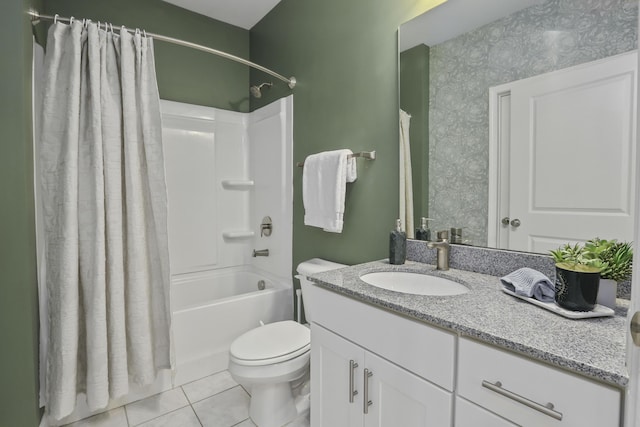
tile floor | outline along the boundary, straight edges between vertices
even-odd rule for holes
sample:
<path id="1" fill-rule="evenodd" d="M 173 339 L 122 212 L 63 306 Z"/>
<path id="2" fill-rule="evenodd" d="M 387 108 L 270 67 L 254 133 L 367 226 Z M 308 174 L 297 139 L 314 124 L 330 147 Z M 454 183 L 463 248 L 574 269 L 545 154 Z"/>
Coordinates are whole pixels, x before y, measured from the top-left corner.
<path id="1" fill-rule="evenodd" d="M 257 427 L 249 418 L 249 394 L 233 380 L 226 370 L 170 390 L 85 419 L 67 425 L 66 427 L 217 427 Z M 309 427 L 309 420 L 305 417 L 300 417 L 286 426 L 289 427 Z"/>

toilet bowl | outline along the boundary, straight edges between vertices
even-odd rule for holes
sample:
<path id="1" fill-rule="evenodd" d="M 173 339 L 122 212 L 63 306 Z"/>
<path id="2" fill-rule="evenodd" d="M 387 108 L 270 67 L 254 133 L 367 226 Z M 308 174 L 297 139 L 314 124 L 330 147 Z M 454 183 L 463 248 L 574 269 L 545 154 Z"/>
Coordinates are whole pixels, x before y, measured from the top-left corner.
<path id="1" fill-rule="evenodd" d="M 307 326 L 288 320 L 273 323 L 258 327 L 243 334 L 234 340 L 230 347 L 228 371 L 236 381 L 249 389 L 251 395 L 249 414 L 254 423 L 259 427 L 280 427 L 300 416 L 309 409 L 308 385 L 310 354 L 310 331 Z M 309 283 L 306 277 L 314 273 L 344 267 L 344 265 L 318 259 L 302 262 L 297 269 L 303 290 Z"/>

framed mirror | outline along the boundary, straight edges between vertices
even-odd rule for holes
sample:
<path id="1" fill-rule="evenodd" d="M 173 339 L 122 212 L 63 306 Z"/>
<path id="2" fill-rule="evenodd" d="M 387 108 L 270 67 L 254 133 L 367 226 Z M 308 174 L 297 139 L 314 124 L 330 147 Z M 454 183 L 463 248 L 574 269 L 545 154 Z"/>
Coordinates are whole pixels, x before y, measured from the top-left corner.
<path id="1" fill-rule="evenodd" d="M 542 253 L 568 242 L 579 242 L 595 237 L 631 241 L 633 237 L 636 162 L 637 0 L 450 0 L 400 26 L 400 106 L 411 115 L 410 128 L 416 225 L 421 217 L 432 217 L 431 231 L 461 227 L 460 243 Z"/>

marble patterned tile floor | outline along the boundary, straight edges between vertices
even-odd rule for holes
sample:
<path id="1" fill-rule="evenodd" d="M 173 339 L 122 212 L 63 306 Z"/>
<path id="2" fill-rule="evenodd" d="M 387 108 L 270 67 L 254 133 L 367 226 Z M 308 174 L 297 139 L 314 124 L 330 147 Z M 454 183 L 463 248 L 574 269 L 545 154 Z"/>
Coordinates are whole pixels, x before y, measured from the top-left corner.
<path id="1" fill-rule="evenodd" d="M 64 427 L 252 427 L 256 427 L 249 417 L 249 395 L 244 388 L 235 382 L 227 371 L 223 371 L 173 389 L 67 425 Z M 303 416 L 286 425 L 288 427 L 309 427 L 309 420 Z"/>

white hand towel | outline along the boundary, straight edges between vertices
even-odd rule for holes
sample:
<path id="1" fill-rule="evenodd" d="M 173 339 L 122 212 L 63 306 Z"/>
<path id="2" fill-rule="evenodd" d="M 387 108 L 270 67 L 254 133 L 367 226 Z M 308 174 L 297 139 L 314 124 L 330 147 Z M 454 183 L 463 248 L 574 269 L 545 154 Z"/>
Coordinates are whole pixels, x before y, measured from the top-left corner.
<path id="1" fill-rule="evenodd" d="M 308 156 L 305 160 L 303 172 L 303 202 L 305 210 L 304 223 L 307 225 L 322 228 L 327 232 L 342 233 L 346 186 L 346 182 L 354 182 L 357 178 L 355 159 L 347 157 L 353 152 L 347 149 L 324 152 Z"/>

